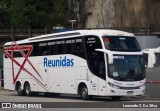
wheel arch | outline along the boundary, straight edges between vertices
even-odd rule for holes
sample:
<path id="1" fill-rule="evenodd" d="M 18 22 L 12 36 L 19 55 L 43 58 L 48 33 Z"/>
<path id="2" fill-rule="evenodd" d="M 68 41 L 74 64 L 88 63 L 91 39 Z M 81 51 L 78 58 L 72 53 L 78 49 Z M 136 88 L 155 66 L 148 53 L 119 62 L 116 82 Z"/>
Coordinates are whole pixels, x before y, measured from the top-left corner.
<path id="1" fill-rule="evenodd" d="M 81 81 L 78 85 L 78 88 L 77 93 L 80 94 L 81 88 L 82 86 L 86 86 L 88 90 L 89 95 L 90 93 L 89 92 L 89 88 L 87 84 L 88 83 L 82 82 Z"/>

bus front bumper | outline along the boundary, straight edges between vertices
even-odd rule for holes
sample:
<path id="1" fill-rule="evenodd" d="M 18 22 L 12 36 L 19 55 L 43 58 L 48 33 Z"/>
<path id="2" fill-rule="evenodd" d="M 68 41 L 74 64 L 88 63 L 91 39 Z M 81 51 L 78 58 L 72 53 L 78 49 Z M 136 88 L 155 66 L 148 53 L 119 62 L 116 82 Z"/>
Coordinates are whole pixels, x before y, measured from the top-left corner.
<path id="1" fill-rule="evenodd" d="M 113 96 L 133 96 L 140 95 L 144 95 L 145 91 L 145 88 L 139 89 L 133 89 L 135 90 L 131 89 L 133 90 L 128 89 L 122 90 L 124 89 L 118 89 L 110 87 L 110 88 L 107 89 L 106 95 Z"/>

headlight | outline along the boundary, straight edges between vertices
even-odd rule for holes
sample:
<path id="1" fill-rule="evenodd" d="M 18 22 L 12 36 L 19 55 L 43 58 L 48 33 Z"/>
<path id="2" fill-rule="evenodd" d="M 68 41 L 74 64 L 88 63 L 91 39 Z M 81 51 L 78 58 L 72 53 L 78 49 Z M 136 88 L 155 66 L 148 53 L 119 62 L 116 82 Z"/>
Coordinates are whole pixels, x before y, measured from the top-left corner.
<path id="1" fill-rule="evenodd" d="M 108 83 L 109 85 L 114 88 L 119 89 L 120 89 L 120 87 L 109 82 Z"/>
<path id="2" fill-rule="evenodd" d="M 145 84 L 140 85 L 142 86 L 130 87 L 121 87 L 116 85 L 109 82 L 108 81 L 109 86 L 113 87 L 113 88 L 117 89 L 130 90 L 143 89 L 145 88 Z"/>

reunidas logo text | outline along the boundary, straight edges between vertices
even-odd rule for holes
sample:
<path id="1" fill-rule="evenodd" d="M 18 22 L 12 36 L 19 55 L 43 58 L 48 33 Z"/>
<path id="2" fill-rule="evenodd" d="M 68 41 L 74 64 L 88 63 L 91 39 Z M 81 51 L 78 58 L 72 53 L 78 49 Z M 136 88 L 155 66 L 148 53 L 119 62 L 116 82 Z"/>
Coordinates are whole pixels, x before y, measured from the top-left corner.
<path id="1" fill-rule="evenodd" d="M 63 59 L 60 55 L 60 58 L 55 60 L 50 60 L 46 57 L 44 57 L 44 67 L 65 67 L 74 66 L 74 59 L 67 59 L 67 58 L 65 55 Z"/>

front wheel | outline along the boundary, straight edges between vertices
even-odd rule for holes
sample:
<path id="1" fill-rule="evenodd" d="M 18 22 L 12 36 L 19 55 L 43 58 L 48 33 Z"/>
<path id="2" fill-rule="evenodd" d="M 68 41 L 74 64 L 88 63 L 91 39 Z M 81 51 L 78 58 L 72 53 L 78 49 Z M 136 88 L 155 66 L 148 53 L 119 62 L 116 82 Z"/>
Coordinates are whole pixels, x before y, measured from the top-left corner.
<path id="1" fill-rule="evenodd" d="M 87 100 L 91 97 L 88 95 L 88 90 L 86 86 L 85 85 L 81 87 L 80 95 L 82 99 Z"/>

